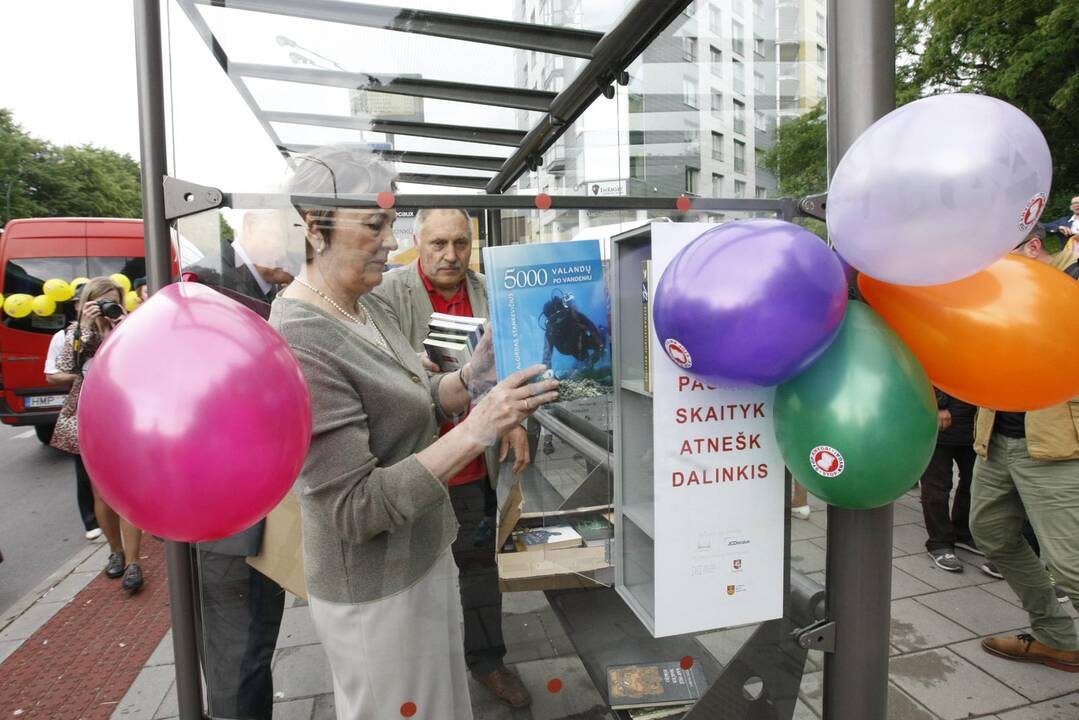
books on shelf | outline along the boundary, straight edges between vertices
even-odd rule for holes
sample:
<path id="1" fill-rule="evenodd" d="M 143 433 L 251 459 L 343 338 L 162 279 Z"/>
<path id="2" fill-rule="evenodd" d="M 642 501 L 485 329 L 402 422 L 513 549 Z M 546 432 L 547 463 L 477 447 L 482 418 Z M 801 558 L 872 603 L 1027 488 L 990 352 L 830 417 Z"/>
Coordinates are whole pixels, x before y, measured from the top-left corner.
<path id="1" fill-rule="evenodd" d="M 599 243 L 596 239 L 554 243 L 538 243 L 484 248 L 483 253 L 487 280 L 497 374 L 500 380 L 518 370 L 537 364 L 547 365 L 549 374 L 564 382 L 560 391 L 563 399 L 601 394 L 612 385 L 608 301 Z"/>
<path id="2" fill-rule="evenodd" d="M 644 260 L 642 264 L 642 330 L 643 346 L 642 350 L 643 368 L 643 383 L 646 393 L 652 393 L 652 382 L 651 359 L 650 355 L 651 345 L 650 294 L 653 284 L 651 260 Z"/>
<path id="3" fill-rule="evenodd" d="M 602 515 L 597 513 L 587 515 L 572 522 L 573 527 L 581 536 L 586 546 L 593 547 L 602 547 L 614 537 L 613 524 Z"/>
<path id="4" fill-rule="evenodd" d="M 628 713 L 631 720 L 660 720 L 674 718 L 681 718 L 693 708 L 692 704 L 683 705 L 660 707 L 653 706 L 641 708 L 629 709 Z"/>
<path id="5" fill-rule="evenodd" d="M 580 547 L 583 542 L 582 536 L 572 527 L 568 525 L 530 528 L 515 531 L 512 536 L 517 551 L 521 552 L 541 550 L 554 550 L 558 549 Z"/>
<path id="6" fill-rule="evenodd" d="M 614 709 L 646 708 L 689 704 L 700 698 L 706 686 L 705 678 L 699 662 L 688 669 L 683 669 L 679 660 L 644 664 L 613 666 L 607 668 L 609 705 Z"/>
<path id="7" fill-rule="evenodd" d="M 428 324 L 428 334 L 422 344 L 429 358 L 444 372 L 457 370 L 470 360 L 473 352 L 483 334 L 486 318 L 466 317 L 454 316 L 436 312 L 432 314 Z"/>

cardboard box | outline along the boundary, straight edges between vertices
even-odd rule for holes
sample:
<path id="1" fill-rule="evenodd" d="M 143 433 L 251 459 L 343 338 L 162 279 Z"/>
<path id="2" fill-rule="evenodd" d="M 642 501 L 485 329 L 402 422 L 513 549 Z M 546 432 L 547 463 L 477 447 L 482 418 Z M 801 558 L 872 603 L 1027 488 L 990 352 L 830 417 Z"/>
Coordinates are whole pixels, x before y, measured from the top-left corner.
<path id="1" fill-rule="evenodd" d="M 516 478 L 500 508 L 497 536 L 497 561 L 500 589 L 505 592 L 580 588 L 585 587 L 604 587 L 611 584 L 610 541 L 601 546 L 585 546 L 552 550 L 502 551 L 513 530 L 523 525 L 552 525 L 567 524 L 583 515 L 601 513 L 611 520 L 611 505 L 606 505 L 575 509 L 526 512 L 522 478 Z M 525 471 L 537 472 L 532 467 Z"/>

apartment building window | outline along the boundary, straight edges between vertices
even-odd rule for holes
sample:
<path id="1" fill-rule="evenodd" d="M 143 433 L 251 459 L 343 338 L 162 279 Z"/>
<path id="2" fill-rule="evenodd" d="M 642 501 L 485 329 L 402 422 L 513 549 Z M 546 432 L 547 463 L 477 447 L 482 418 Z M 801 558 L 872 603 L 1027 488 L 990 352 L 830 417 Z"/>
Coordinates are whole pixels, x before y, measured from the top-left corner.
<path id="1" fill-rule="evenodd" d="M 754 36 L 754 52 L 757 57 L 764 58 L 765 56 L 765 42 L 763 38 L 758 37 Z"/>
<path id="2" fill-rule="evenodd" d="M 733 162 L 735 171 L 741 173 L 745 173 L 745 152 L 746 148 L 745 143 L 735 140 L 733 144 Z"/>
<path id="3" fill-rule="evenodd" d="M 686 167 L 685 172 L 685 192 L 689 194 L 698 195 L 699 193 L 699 176 L 700 172 L 698 168 Z"/>
<path id="4" fill-rule="evenodd" d="M 721 92 L 713 90 L 711 97 L 711 110 L 714 117 L 722 117 L 723 107 L 723 96 Z"/>
<path id="5" fill-rule="evenodd" d="M 722 32 L 721 11 L 714 5 L 710 7 L 709 22 L 709 28 L 713 35 L 721 36 Z"/>
<path id="6" fill-rule="evenodd" d="M 723 196 L 723 175 L 715 173 L 713 173 L 711 177 L 712 189 L 711 196 L 718 198 Z"/>
<path id="7" fill-rule="evenodd" d="M 643 180 L 645 176 L 645 156 L 630 156 L 629 161 L 630 177 L 636 179 Z"/>
<path id="8" fill-rule="evenodd" d="M 822 67 L 826 66 L 826 57 L 827 59 L 826 49 L 820 45 L 816 45 L 816 57 L 818 65 Z"/>
<path id="9" fill-rule="evenodd" d="M 816 79 L 816 89 L 818 97 L 824 97 L 827 91 L 826 78 L 819 76 Z"/>
<path id="10" fill-rule="evenodd" d="M 711 133 L 712 143 L 711 155 L 713 160 L 723 161 L 724 157 L 723 145 L 724 143 L 724 136 L 720 133 L 712 131 Z"/>
<path id="11" fill-rule="evenodd" d="M 695 79 L 687 77 L 683 77 L 683 99 L 685 104 L 693 108 L 698 108 L 698 85 Z"/>
<path id="12" fill-rule="evenodd" d="M 745 134 L 745 124 L 746 120 L 745 113 L 745 104 L 734 99 L 733 104 L 733 127 L 734 131 L 741 134 Z"/>
<path id="13" fill-rule="evenodd" d="M 696 4 L 695 0 L 691 2 L 684 8 L 683 13 L 687 16 L 693 16 L 695 12 L 696 8 Z"/>
<path id="14" fill-rule="evenodd" d="M 744 28 L 742 24 L 737 21 L 732 20 L 731 29 L 731 35 L 732 51 L 740 55 L 744 55 Z"/>
<path id="15" fill-rule="evenodd" d="M 717 76 L 722 76 L 722 52 L 714 46 L 710 46 L 710 67 L 713 74 Z"/>
<path id="16" fill-rule="evenodd" d="M 758 199 L 767 199 L 767 191 L 765 187 L 760 186 L 756 186 L 755 191 L 755 197 Z"/>
<path id="17" fill-rule="evenodd" d="M 761 111 L 755 111 L 755 129 L 760 132 L 767 132 L 768 128 L 767 117 L 765 113 Z"/>
<path id="18" fill-rule="evenodd" d="M 758 18 L 764 19 L 765 15 L 764 0 L 753 0 L 754 10 L 754 15 Z"/>
<path id="19" fill-rule="evenodd" d="M 745 92 L 745 78 L 744 63 L 738 60 L 732 59 L 732 84 L 734 91 L 744 95 Z"/>
<path id="20" fill-rule="evenodd" d="M 820 36 L 825 37 L 827 32 L 826 25 L 825 17 L 821 12 L 816 12 L 816 23 L 817 31 Z"/>
<path id="21" fill-rule="evenodd" d="M 734 180 L 734 198 L 745 198 L 746 188 L 746 184 L 744 181 Z"/>
<path id="22" fill-rule="evenodd" d="M 755 71 L 754 74 L 754 93 L 757 95 L 765 95 L 766 91 L 765 78 L 763 74 Z"/>
<path id="23" fill-rule="evenodd" d="M 692 37 L 683 37 L 683 51 L 682 56 L 684 61 L 692 62 L 696 62 L 698 55 L 698 42 L 696 38 Z"/>

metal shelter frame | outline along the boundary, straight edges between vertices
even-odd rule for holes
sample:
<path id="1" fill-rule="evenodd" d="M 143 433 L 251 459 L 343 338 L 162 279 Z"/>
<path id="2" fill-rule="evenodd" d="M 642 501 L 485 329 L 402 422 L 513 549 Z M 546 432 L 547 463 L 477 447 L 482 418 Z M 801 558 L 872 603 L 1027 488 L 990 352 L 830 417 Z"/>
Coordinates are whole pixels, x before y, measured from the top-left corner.
<path id="1" fill-rule="evenodd" d="M 514 147 L 510 157 L 389 150 L 381 151 L 386 160 L 491 172 L 490 177 L 408 172 L 399 176 L 403 182 L 483 189 L 487 195 L 397 195 L 396 205 L 411 208 L 456 206 L 487 210 L 491 242 L 500 244 L 500 210 L 537 208 L 532 196 L 501 195 L 526 172 L 538 168 L 545 153 L 599 96 L 614 97 L 613 83 L 628 84 L 627 68 L 688 4 L 691 0 L 636 0 L 609 32 L 605 33 L 333 0 L 176 0 L 273 143 L 285 157 L 312 149 L 307 145 L 282 143 L 271 123 L 282 122 L 348 128 Z M 231 8 L 519 48 L 586 59 L 586 65 L 563 91 L 552 92 L 319 69 L 231 63 L 196 5 Z M 794 613 L 811 623 L 790 637 L 799 647 L 824 649 L 824 720 L 885 720 L 887 713 L 888 647 L 892 505 L 869 511 L 829 508 L 825 619 L 820 620 L 816 588 L 792 576 L 790 599 Z M 216 207 L 280 207 L 298 203 L 356 207 L 377 207 L 376 195 L 342 196 L 334 199 L 229 193 L 168 177 L 160 7 L 169 0 L 134 0 L 141 162 L 148 283 L 152 293 L 171 282 L 169 221 Z M 828 0 L 828 139 L 830 172 L 857 135 L 894 106 L 894 3 L 890 0 Z M 371 121 L 312 114 L 264 111 L 244 81 L 251 77 L 538 111 L 544 114 L 530 131 L 413 122 Z M 190 549 L 186 543 L 166 542 L 179 715 L 182 720 L 200 720 L 203 715 Z M 692 210 L 769 211 L 788 219 L 800 213 L 821 216 L 821 198 L 766 200 L 703 198 L 554 196 L 549 207 L 570 209 L 657 210 L 680 216 Z M 692 718 L 730 707 L 732 718 L 779 718 L 774 707 L 732 698 L 730 686 L 721 695 L 710 693 Z M 765 624 L 733 661 L 744 671 L 768 662 L 761 648 L 784 642 L 779 625 Z"/>

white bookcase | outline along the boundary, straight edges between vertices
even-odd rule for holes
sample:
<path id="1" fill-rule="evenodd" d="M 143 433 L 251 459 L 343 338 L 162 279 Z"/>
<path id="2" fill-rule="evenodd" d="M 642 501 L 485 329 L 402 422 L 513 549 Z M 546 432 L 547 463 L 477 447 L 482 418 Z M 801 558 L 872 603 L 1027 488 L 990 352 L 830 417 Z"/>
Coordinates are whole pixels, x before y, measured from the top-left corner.
<path id="1" fill-rule="evenodd" d="M 675 253 L 711 225 L 657 222 L 612 238 L 610 273 L 614 379 L 615 385 L 613 435 L 615 530 L 614 563 L 616 590 L 652 634 L 659 637 L 769 620 L 783 616 L 785 502 L 783 464 L 775 441 L 771 418 L 773 389 L 708 389 L 701 383 L 689 388 L 686 374 L 667 358 L 654 337 L 651 342 L 652 392 L 645 390 L 645 326 L 653 327 L 644 312 L 643 262 L 653 259 L 653 233 L 659 238 L 652 279 L 654 285 Z M 734 402 L 757 409 L 746 417 L 698 423 L 678 423 L 675 418 L 682 407 L 719 406 Z M 758 437 L 756 449 L 708 453 L 688 452 L 683 441 L 702 436 L 735 436 L 741 433 Z"/>

